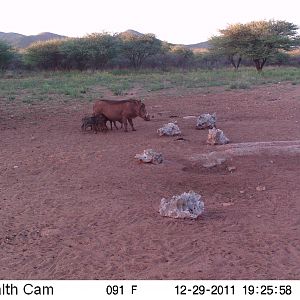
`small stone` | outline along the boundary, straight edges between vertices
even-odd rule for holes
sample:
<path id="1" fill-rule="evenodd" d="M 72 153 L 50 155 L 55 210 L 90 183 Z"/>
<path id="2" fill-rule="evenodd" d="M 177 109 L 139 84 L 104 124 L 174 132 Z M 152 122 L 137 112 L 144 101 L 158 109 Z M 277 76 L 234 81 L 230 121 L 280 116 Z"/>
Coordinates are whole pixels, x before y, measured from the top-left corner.
<path id="1" fill-rule="evenodd" d="M 146 149 L 142 154 L 136 154 L 135 157 L 136 158 L 140 161 L 146 163 L 148 163 L 159 164 L 163 162 L 163 158 L 162 154 L 154 151 L 155 150 L 150 149 Z"/>
<path id="2" fill-rule="evenodd" d="M 244 194 L 245 192 L 246 191 L 242 190 L 241 189 L 240 194 Z"/>
<path id="3" fill-rule="evenodd" d="M 213 159 L 207 158 L 207 159 L 203 161 L 202 166 L 206 168 L 210 168 L 220 165 L 226 161 L 226 158 L 221 158 Z"/>
<path id="4" fill-rule="evenodd" d="M 266 189 L 266 187 L 264 186 L 257 186 L 256 189 L 258 191 L 265 191 Z"/>
<path id="5" fill-rule="evenodd" d="M 261 218 L 261 215 L 256 215 L 256 217 Z"/>
<path id="6" fill-rule="evenodd" d="M 12 167 L 15 169 L 19 167 L 19 166 L 16 165 Z"/>
<path id="7" fill-rule="evenodd" d="M 222 203 L 223 208 L 224 207 L 227 207 L 232 205 L 235 203 L 231 202 L 226 202 Z"/>
<path id="8" fill-rule="evenodd" d="M 187 192 L 189 193 L 184 193 L 180 195 L 176 195 L 169 199 L 162 198 L 160 204 L 159 213 L 164 216 L 175 218 L 186 218 L 195 219 L 204 212 L 204 204 L 201 200 L 201 195 L 198 194 L 192 191 Z"/>
<path id="9" fill-rule="evenodd" d="M 226 168 L 229 170 L 227 171 L 232 172 L 236 170 L 236 167 L 234 166 L 230 166 Z"/>
<path id="10" fill-rule="evenodd" d="M 198 117 L 195 116 L 184 116 L 183 119 L 194 119 Z"/>

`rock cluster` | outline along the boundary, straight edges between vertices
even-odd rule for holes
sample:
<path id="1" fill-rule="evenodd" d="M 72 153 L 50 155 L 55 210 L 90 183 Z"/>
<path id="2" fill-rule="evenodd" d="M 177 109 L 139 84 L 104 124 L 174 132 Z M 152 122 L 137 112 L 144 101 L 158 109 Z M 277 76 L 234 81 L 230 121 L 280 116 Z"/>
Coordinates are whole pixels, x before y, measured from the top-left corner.
<path id="1" fill-rule="evenodd" d="M 136 158 L 140 161 L 145 163 L 149 163 L 158 164 L 162 163 L 163 159 L 163 158 L 162 154 L 154 151 L 155 150 L 150 149 L 146 149 L 142 154 L 136 154 L 135 157 Z"/>
<path id="2" fill-rule="evenodd" d="M 213 129 L 209 129 L 208 137 L 207 139 L 207 143 L 211 145 L 223 145 L 229 143 L 229 140 L 225 135 L 222 130 L 214 128 Z"/>
<path id="3" fill-rule="evenodd" d="M 189 191 L 188 193 L 184 193 L 180 195 L 174 195 L 171 199 L 167 199 L 163 198 L 160 204 L 159 213 L 164 216 L 175 218 L 186 218 L 195 219 L 204 212 L 204 204 L 201 200 L 201 196 L 193 191 Z"/>
<path id="4" fill-rule="evenodd" d="M 173 136 L 182 134 L 176 122 L 173 123 L 168 123 L 163 126 L 163 127 L 158 129 L 157 131 L 160 137 L 161 136 L 165 136 L 163 135 L 169 136 Z"/>
<path id="5" fill-rule="evenodd" d="M 203 114 L 198 117 L 196 123 L 196 129 L 211 129 L 215 127 L 216 127 L 216 113 L 211 114 L 205 113 L 207 114 Z"/>

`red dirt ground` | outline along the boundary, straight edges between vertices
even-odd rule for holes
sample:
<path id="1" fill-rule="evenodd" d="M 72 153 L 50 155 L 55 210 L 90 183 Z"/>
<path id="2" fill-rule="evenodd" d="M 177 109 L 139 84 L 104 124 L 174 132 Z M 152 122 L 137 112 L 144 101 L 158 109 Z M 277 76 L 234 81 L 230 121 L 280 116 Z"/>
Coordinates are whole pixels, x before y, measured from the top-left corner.
<path id="1" fill-rule="evenodd" d="M 249 90 L 229 91 L 216 90 L 206 94 L 194 91 L 180 95 L 175 91 L 165 91 L 155 94 L 149 94 L 145 101 L 147 109 L 154 118 L 148 123 L 139 118 L 133 120 L 138 131 L 125 133 L 121 130 L 114 130 L 104 134 L 81 133 L 80 126 L 82 116 L 92 111 L 92 103 L 21 105 L 2 106 L 0 110 L 0 135 L 1 139 L 0 168 L 0 221 L 0 279 L 300 279 L 300 191 L 299 176 L 300 162 L 299 155 L 267 155 L 239 157 L 220 166 L 208 169 L 193 166 L 189 159 L 192 155 L 214 151 L 222 146 L 206 146 L 207 131 L 195 130 L 195 119 L 183 119 L 183 116 L 217 112 L 217 126 L 235 143 L 300 139 L 300 87 L 289 84 L 278 84 Z M 173 219 L 161 216 L 158 212 L 160 199 L 192 190 L 202 195 L 206 212 L 196 220 Z M 146 165 L 137 162 L 134 156 L 148 147 L 163 153 L 165 160 L 162 165 Z M 156 130 L 168 121 L 177 119 L 185 140 L 177 140 L 172 137 L 159 137 Z M 236 171 L 228 172 L 227 166 L 236 166 Z M 264 186 L 267 190 L 257 191 L 257 186 Z"/>

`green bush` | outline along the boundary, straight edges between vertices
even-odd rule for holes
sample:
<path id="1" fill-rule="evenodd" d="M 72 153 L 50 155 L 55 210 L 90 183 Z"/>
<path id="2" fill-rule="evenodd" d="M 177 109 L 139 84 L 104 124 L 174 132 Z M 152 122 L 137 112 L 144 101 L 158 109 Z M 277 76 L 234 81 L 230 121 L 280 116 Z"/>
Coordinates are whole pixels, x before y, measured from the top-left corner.
<path id="1" fill-rule="evenodd" d="M 81 70 L 90 69 L 101 69 L 105 67 L 109 60 L 113 58 L 116 54 L 117 48 L 117 42 L 115 37 L 108 34 L 98 34 L 94 33 L 83 38 L 76 38 L 61 40 L 53 40 L 35 43 L 26 49 L 25 60 L 28 66 L 40 69 L 47 70 L 64 69 L 68 70 L 75 69 Z"/>
<path id="2" fill-rule="evenodd" d="M 0 70 L 5 70 L 9 65 L 14 55 L 13 52 L 12 48 L 6 43 L 2 41 L 0 41 Z"/>
<path id="3" fill-rule="evenodd" d="M 65 42 L 62 40 L 49 40 L 51 41 L 37 42 L 33 44 L 27 48 L 24 56 L 25 62 L 29 67 L 35 67 L 39 69 L 47 70 L 62 69 L 62 64 L 63 58 L 60 49 L 61 45 Z"/>
<path id="4" fill-rule="evenodd" d="M 162 52 L 163 50 L 163 46 L 162 42 L 155 37 L 155 35 L 151 34 L 137 35 L 129 33 L 121 37 L 122 44 L 121 45 L 121 50 L 123 54 L 130 62 L 131 67 L 135 69 L 140 69 L 147 58 Z"/>

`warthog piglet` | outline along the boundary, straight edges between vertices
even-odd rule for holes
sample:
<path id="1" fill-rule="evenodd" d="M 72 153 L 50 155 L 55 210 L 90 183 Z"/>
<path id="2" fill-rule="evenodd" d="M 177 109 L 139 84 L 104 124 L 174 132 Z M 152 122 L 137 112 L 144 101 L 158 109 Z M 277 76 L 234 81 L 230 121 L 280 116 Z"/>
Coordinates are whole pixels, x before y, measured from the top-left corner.
<path id="1" fill-rule="evenodd" d="M 107 131 L 108 129 L 106 125 L 106 122 L 109 120 L 102 114 L 100 114 L 96 116 L 89 116 L 82 118 L 82 123 L 81 128 L 84 132 L 85 131 L 90 127 L 93 132 L 97 133 L 97 131 Z"/>

